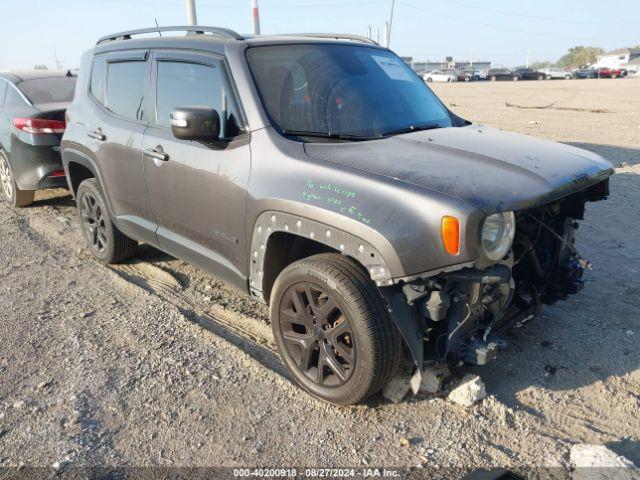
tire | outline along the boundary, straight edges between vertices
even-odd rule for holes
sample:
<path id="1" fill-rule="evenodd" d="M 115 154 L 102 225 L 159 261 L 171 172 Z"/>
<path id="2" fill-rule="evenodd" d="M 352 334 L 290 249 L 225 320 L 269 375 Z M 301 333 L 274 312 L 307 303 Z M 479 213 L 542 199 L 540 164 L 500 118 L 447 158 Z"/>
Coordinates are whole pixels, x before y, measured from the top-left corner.
<path id="1" fill-rule="evenodd" d="M 549 75 L 547 75 L 546 78 L 546 80 L 550 80 L 553 78 Z"/>
<path id="2" fill-rule="evenodd" d="M 490 79 L 490 81 L 496 81 L 496 77 L 494 76 L 492 76 L 488 79 Z"/>
<path id="3" fill-rule="evenodd" d="M 515 81 L 519 81 L 519 77 L 517 76 L 515 76 L 511 78 L 513 79 L 511 80 Z"/>
<path id="4" fill-rule="evenodd" d="M 570 80 L 572 77 L 569 75 L 565 75 L 564 79 L 566 80 Z"/>
<path id="5" fill-rule="evenodd" d="M 617 78 L 617 74 L 612 74 L 611 77 L 612 79 L 616 79 Z"/>
<path id="6" fill-rule="evenodd" d="M 432 78 L 430 78 L 430 77 L 426 79 L 426 82 L 431 83 L 433 81 Z"/>
<path id="7" fill-rule="evenodd" d="M 17 208 L 29 206 L 34 202 L 35 192 L 30 190 L 22 190 L 18 187 L 14 177 L 7 157 L 2 150 L 0 153 L 0 190 L 2 191 L 2 195 L 12 207 Z"/>
<path id="8" fill-rule="evenodd" d="M 540 75 L 537 77 L 538 82 L 539 81 L 540 81 L 544 79 L 544 76 Z"/>
<path id="9" fill-rule="evenodd" d="M 400 334 L 389 315 L 384 301 L 365 271 L 352 260 L 337 254 L 321 254 L 297 261 L 284 269 L 277 278 L 271 296 L 271 320 L 274 337 L 284 362 L 298 384 L 315 397 L 334 404 L 345 405 L 358 403 L 383 388 L 395 373 L 402 354 L 402 346 Z"/>
<path id="10" fill-rule="evenodd" d="M 76 200 L 79 219 L 85 240 L 93 255 L 102 263 L 111 264 L 119 263 L 134 256 L 137 246 L 137 242 L 124 235 L 112 222 L 102 193 L 95 179 L 91 178 L 83 181 L 77 189 Z"/>

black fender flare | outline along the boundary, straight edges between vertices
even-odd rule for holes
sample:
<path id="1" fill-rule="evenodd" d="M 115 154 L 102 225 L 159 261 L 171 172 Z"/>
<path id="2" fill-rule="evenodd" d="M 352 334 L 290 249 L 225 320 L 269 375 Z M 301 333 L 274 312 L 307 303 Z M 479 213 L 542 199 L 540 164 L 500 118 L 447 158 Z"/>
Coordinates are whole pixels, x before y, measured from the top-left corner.
<path id="1" fill-rule="evenodd" d="M 341 229 L 297 215 L 274 211 L 264 211 L 257 218 L 254 226 L 251 244 L 249 285 L 252 295 L 263 300 L 263 276 L 267 245 L 270 236 L 277 232 L 284 232 L 313 240 L 353 258 L 365 267 L 378 286 L 393 285 L 393 280 L 387 263 L 379 251 L 369 242 Z"/>

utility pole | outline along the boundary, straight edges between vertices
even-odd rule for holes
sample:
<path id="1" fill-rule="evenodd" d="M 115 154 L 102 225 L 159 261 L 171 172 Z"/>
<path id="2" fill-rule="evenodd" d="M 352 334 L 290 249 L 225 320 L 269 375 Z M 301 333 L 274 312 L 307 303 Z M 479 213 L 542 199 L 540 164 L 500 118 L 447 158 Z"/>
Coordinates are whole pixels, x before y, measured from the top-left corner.
<path id="1" fill-rule="evenodd" d="M 370 25 L 368 25 L 368 33 L 367 35 L 369 39 L 372 39 L 372 26 Z"/>
<path id="2" fill-rule="evenodd" d="M 393 20 L 394 12 L 395 0 L 391 0 L 391 7 L 389 20 L 386 25 L 386 47 L 390 49 L 391 32 Z"/>
<path id="3" fill-rule="evenodd" d="M 253 27 L 253 31 L 254 35 L 260 35 L 260 26 L 259 11 L 258 0 L 251 0 L 252 14 Z"/>
<path id="4" fill-rule="evenodd" d="M 526 60 L 526 68 L 530 67 L 529 66 L 530 58 L 530 49 L 527 49 Z"/>
<path id="5" fill-rule="evenodd" d="M 59 70 L 63 68 L 64 62 L 58 58 L 57 51 L 57 50 L 54 46 L 54 54 L 56 69 Z"/>
<path id="6" fill-rule="evenodd" d="M 197 25 L 197 20 L 195 0 L 185 0 L 186 2 L 186 7 L 187 19 L 188 25 Z"/>

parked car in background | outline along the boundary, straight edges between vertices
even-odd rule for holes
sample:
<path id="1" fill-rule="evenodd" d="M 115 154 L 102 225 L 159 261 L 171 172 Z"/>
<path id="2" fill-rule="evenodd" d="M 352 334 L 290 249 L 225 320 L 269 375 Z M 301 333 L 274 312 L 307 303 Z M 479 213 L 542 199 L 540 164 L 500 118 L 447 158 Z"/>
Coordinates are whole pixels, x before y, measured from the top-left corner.
<path id="1" fill-rule="evenodd" d="M 515 70 L 515 72 L 518 76 L 520 80 L 543 80 L 545 77 L 544 73 L 534 69 L 528 68 L 520 68 Z"/>
<path id="2" fill-rule="evenodd" d="M 472 80 L 473 75 L 474 71 L 464 70 L 456 70 L 455 72 L 456 80 L 460 82 L 468 82 Z"/>
<path id="3" fill-rule="evenodd" d="M 472 73 L 472 78 L 471 76 L 472 81 L 476 81 L 485 80 L 487 79 L 488 70 L 474 70 Z"/>
<path id="4" fill-rule="evenodd" d="M 423 77 L 425 82 L 453 82 L 457 81 L 456 75 L 440 70 L 433 70 L 435 71 L 427 72 Z"/>
<path id="5" fill-rule="evenodd" d="M 557 68 L 549 68 L 542 70 L 547 80 L 556 79 L 564 79 L 568 80 L 573 78 L 572 72 L 563 69 Z"/>
<path id="6" fill-rule="evenodd" d="M 618 68 L 619 69 L 605 68 L 600 68 L 598 71 L 598 78 L 611 78 L 613 79 L 623 77 L 627 75 L 627 70 L 622 69 Z"/>
<path id="7" fill-rule="evenodd" d="M 13 207 L 22 207 L 33 203 L 36 190 L 66 186 L 66 180 L 61 161 L 59 148 L 60 140 L 65 129 L 65 110 L 73 98 L 76 80 L 75 76 L 67 71 L 31 70 L 27 71 L 8 71 L 0 72 L 0 182 L 3 196 Z"/>
<path id="8" fill-rule="evenodd" d="M 586 68 L 588 69 L 578 69 L 573 72 L 573 74 L 574 78 L 581 79 L 598 78 L 598 70 L 596 69 L 592 69 Z"/>
<path id="9" fill-rule="evenodd" d="M 504 80 L 510 80 L 515 81 L 519 80 L 518 74 L 513 70 L 506 68 L 497 68 L 493 69 L 490 69 L 487 74 L 487 79 L 491 81 Z"/>

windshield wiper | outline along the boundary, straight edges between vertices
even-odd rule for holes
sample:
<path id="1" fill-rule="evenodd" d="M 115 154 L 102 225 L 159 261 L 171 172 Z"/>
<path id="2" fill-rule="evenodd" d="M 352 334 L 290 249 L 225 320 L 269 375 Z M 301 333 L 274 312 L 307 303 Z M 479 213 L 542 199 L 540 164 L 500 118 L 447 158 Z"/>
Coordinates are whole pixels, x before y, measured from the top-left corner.
<path id="1" fill-rule="evenodd" d="M 309 131 L 297 130 L 283 129 L 282 132 L 283 135 L 292 136 L 301 136 L 334 139 L 357 141 L 362 141 L 371 140 L 376 137 L 371 137 L 342 133 L 323 132 Z"/>
<path id="2" fill-rule="evenodd" d="M 424 124 L 420 125 L 412 125 L 403 128 L 382 133 L 380 137 L 385 137 L 414 132 L 433 129 L 442 128 L 439 124 Z"/>

